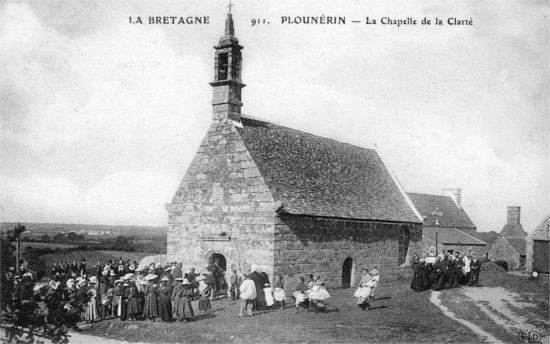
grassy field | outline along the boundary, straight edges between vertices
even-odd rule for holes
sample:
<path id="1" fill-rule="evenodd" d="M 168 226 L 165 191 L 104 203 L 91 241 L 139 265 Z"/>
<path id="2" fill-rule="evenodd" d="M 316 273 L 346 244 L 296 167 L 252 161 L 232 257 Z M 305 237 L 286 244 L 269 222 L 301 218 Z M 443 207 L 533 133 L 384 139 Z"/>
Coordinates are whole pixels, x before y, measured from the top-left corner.
<path id="1" fill-rule="evenodd" d="M 187 323 L 172 323 L 124 322 L 113 320 L 94 323 L 86 333 L 104 337 L 144 342 L 169 343 L 325 343 L 362 343 L 367 342 L 420 343 L 432 342 L 441 343 L 465 343 L 480 342 L 481 338 L 474 334 L 466 327 L 443 315 L 439 308 L 429 301 L 431 292 L 417 293 L 410 289 L 410 281 L 403 280 L 391 283 L 380 283 L 376 300 L 371 311 L 361 311 L 356 305 L 356 300 L 353 296 L 354 289 L 339 289 L 331 290 L 330 304 L 335 310 L 325 314 L 305 313 L 294 314 L 294 309 L 290 304 L 286 309 L 257 314 L 253 317 L 237 318 L 239 303 L 227 301 L 213 301 L 213 310 L 195 322 Z"/>
<path id="2" fill-rule="evenodd" d="M 38 242 L 21 242 L 21 248 L 24 249 L 28 247 L 29 246 L 35 248 L 53 248 L 51 249 L 60 248 L 70 248 L 79 246 L 79 244 L 62 243 L 58 243 Z"/>
<path id="3" fill-rule="evenodd" d="M 62 261 L 66 261 L 70 264 L 73 260 L 80 264 L 81 259 L 86 258 L 88 269 L 94 268 L 98 261 L 102 262 L 104 264 L 110 260 L 117 261 L 120 256 L 125 260 L 130 259 L 131 261 L 135 260 L 139 263 L 142 258 L 152 254 L 140 252 L 105 251 L 94 250 L 92 251 L 77 251 L 65 253 L 59 253 L 43 255 L 41 257 L 46 263 L 47 268 L 50 269 L 53 265 L 53 263 L 58 263 Z"/>

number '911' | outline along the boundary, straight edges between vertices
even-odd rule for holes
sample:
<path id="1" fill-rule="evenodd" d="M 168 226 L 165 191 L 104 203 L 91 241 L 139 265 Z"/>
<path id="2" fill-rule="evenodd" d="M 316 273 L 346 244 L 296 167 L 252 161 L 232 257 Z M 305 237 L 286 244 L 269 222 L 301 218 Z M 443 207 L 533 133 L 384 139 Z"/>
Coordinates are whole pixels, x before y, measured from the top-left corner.
<path id="1" fill-rule="evenodd" d="M 254 26 L 258 24 L 269 24 L 269 22 L 264 19 L 252 19 L 251 22 L 251 26 Z"/>

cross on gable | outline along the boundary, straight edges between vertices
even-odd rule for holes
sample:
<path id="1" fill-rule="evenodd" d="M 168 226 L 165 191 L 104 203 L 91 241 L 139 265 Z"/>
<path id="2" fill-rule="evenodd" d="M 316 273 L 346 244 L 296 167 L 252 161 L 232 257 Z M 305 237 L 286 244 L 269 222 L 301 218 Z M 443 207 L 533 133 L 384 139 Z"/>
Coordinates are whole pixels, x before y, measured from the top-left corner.
<path id="1" fill-rule="evenodd" d="M 231 0 L 229 1 L 229 5 L 227 6 L 229 10 L 229 13 L 231 13 L 231 7 L 234 6 L 231 2 Z"/>

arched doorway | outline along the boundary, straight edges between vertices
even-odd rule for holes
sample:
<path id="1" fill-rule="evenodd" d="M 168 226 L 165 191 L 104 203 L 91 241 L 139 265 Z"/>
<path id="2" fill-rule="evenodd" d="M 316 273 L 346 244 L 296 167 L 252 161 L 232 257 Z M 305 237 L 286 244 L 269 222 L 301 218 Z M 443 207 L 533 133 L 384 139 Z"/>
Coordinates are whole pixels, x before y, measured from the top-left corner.
<path id="1" fill-rule="evenodd" d="M 351 286 L 352 270 L 353 262 L 351 257 L 349 257 L 344 260 L 342 268 L 342 288 L 348 288 Z"/>
<path id="2" fill-rule="evenodd" d="M 217 258 L 218 260 L 218 265 L 225 271 L 227 271 L 227 265 L 226 259 L 224 255 L 219 253 L 214 253 L 210 256 L 209 261 L 210 262 L 215 262 Z"/>

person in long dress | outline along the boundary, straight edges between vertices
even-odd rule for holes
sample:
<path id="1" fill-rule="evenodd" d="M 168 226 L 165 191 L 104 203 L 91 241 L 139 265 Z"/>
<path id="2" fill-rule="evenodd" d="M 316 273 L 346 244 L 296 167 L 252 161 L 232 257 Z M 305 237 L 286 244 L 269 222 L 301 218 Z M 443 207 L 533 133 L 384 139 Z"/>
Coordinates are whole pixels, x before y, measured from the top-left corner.
<path id="1" fill-rule="evenodd" d="M 244 273 L 244 279 L 239 288 L 240 292 L 241 299 L 241 303 L 239 311 L 239 317 L 243 317 L 245 309 L 249 316 L 253 317 L 253 309 L 254 301 L 257 296 L 257 289 L 255 284 L 248 273 Z M 263 289 L 262 292 L 263 295 Z"/>
<path id="2" fill-rule="evenodd" d="M 117 317 L 121 317 L 121 313 L 122 303 L 121 301 L 122 297 L 122 290 L 123 290 L 122 286 L 123 280 L 120 279 L 115 281 L 114 293 L 112 301 L 112 316 Z"/>
<path id="3" fill-rule="evenodd" d="M 325 313 L 329 311 L 329 307 L 325 302 L 326 299 L 330 298 L 330 295 L 323 285 L 317 284 L 317 285 L 313 282 L 309 282 L 308 285 L 309 290 L 306 294 L 310 301 L 316 313 L 321 312 Z"/>
<path id="4" fill-rule="evenodd" d="M 177 280 L 182 282 L 178 284 L 173 293 L 174 297 L 174 302 L 176 309 L 176 314 L 179 322 L 187 322 L 193 320 L 194 316 L 193 308 L 191 304 L 191 300 L 193 296 L 193 289 L 188 280 L 184 278 L 178 278 Z"/>
<path id="5" fill-rule="evenodd" d="M 306 293 L 308 289 L 304 282 L 304 278 L 303 276 L 299 276 L 298 278 L 298 282 L 292 295 L 292 296 L 295 300 L 295 305 L 296 309 L 295 314 L 299 313 L 301 307 L 307 310 L 307 309 L 309 305 Z"/>
<path id="6" fill-rule="evenodd" d="M 434 265 L 432 272 L 430 274 L 430 279 L 432 282 L 432 289 L 436 291 L 442 290 L 444 287 L 444 281 L 446 269 L 446 265 L 444 261 L 443 262 L 444 256 L 445 255 L 440 255 L 439 254 L 438 259 Z"/>
<path id="7" fill-rule="evenodd" d="M 157 287 L 154 283 L 153 280 L 157 278 L 157 275 L 153 274 L 149 274 L 145 279 L 149 282 L 145 286 L 143 291 L 145 295 L 145 301 L 143 310 L 143 314 L 144 318 L 146 318 L 148 322 L 154 321 L 158 315 L 157 292 Z"/>
<path id="8" fill-rule="evenodd" d="M 254 310 L 256 311 L 260 311 L 266 308 L 267 306 L 263 290 L 265 282 L 264 283 L 264 278 L 261 273 L 261 267 L 255 264 L 251 264 L 251 271 L 250 278 L 254 283 L 256 290 L 256 298 Z"/>
<path id="9" fill-rule="evenodd" d="M 124 283 L 123 287 L 128 288 L 125 291 L 123 298 L 126 298 L 127 307 L 127 311 L 128 317 L 132 320 L 130 321 L 135 321 L 142 313 L 139 300 L 139 292 L 137 287 L 134 283 L 128 284 Z"/>
<path id="10" fill-rule="evenodd" d="M 170 280 L 167 276 L 162 276 L 161 283 L 159 287 L 159 314 L 162 322 L 171 322 L 172 318 L 172 307 L 171 302 L 172 288 Z"/>
<path id="11" fill-rule="evenodd" d="M 370 270 L 368 274 L 372 276 L 372 287 L 371 292 L 369 297 L 370 301 L 374 301 L 375 299 L 375 292 L 377 288 L 377 286 L 380 280 L 380 274 L 378 270 L 376 265 L 373 265 L 373 269 Z"/>
<path id="12" fill-rule="evenodd" d="M 90 278 L 89 284 L 89 288 L 87 292 L 88 297 L 88 301 L 86 307 L 85 318 L 86 322 L 90 323 L 98 319 L 97 304 L 97 278 L 94 276 Z"/>
<path id="13" fill-rule="evenodd" d="M 207 311 L 211 309 L 211 305 L 209 296 L 211 291 L 209 285 L 205 283 L 205 279 L 204 275 L 202 275 L 198 277 L 197 276 L 196 281 L 200 283 L 199 284 L 198 289 L 200 297 L 199 296 L 199 301 L 198 305 L 199 311 Z"/>
<path id="14" fill-rule="evenodd" d="M 266 300 L 266 305 L 268 309 L 272 309 L 271 308 L 275 303 L 273 295 L 273 291 L 269 283 L 265 283 L 264 286 L 263 292 Z"/>
<path id="15" fill-rule="evenodd" d="M 358 287 L 354 295 L 357 299 L 357 306 L 363 310 L 367 310 L 371 308 L 369 301 L 370 299 L 370 295 L 372 287 L 372 276 L 368 273 L 367 269 L 363 269 L 361 274 L 361 278 Z"/>

